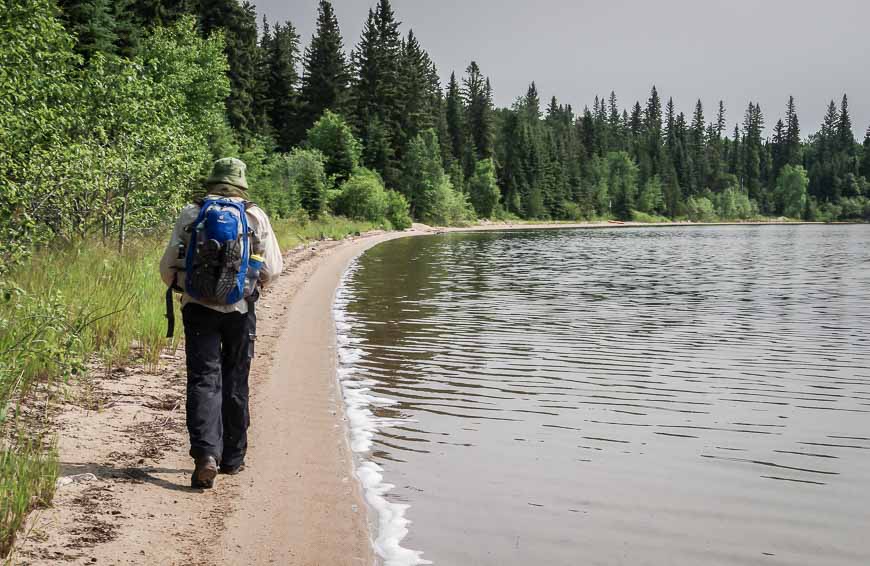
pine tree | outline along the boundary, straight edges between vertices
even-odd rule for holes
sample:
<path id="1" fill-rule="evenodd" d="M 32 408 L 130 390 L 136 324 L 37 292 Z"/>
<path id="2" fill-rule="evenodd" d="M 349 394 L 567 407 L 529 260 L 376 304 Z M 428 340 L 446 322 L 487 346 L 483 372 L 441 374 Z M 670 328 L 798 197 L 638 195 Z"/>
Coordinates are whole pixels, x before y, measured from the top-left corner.
<path id="1" fill-rule="evenodd" d="M 618 151 L 627 149 L 625 146 L 621 119 L 618 107 L 617 98 L 614 91 L 611 91 L 608 101 L 608 138 L 610 151 Z"/>
<path id="2" fill-rule="evenodd" d="M 300 127 L 299 119 L 298 78 L 297 65 L 299 58 L 299 36 L 290 22 L 274 27 L 265 56 L 269 74 L 268 83 L 268 111 L 271 128 L 274 133 L 278 147 L 283 152 L 287 152 L 304 138 L 304 131 Z"/>
<path id="3" fill-rule="evenodd" d="M 338 21 L 331 3 L 326 0 L 320 0 L 318 7 L 318 14 L 315 32 L 310 44 L 305 50 L 303 60 L 303 76 L 300 91 L 300 97 L 302 108 L 301 129 L 306 130 L 314 124 L 327 109 L 339 113 L 343 112 L 350 77 Z"/>
<path id="4" fill-rule="evenodd" d="M 471 163 L 472 171 L 466 170 L 466 176 L 470 176 L 474 173 L 473 168 L 477 160 L 492 158 L 493 152 L 492 94 L 491 85 L 488 78 L 484 78 L 477 63 L 472 61 L 466 70 L 466 75 L 463 81 L 462 94 L 466 109 L 466 117 L 468 130 L 475 149 L 476 159 Z"/>
<path id="5" fill-rule="evenodd" d="M 248 1 L 241 4 L 236 0 L 200 0 L 200 24 L 205 35 L 209 35 L 220 28 L 224 31 L 225 49 L 229 65 L 228 75 L 230 80 L 231 91 L 227 101 L 227 110 L 229 122 L 245 141 L 256 134 L 255 128 L 257 122 L 253 97 L 256 87 L 256 75 L 258 51 L 256 17 L 255 8 Z"/>
<path id="6" fill-rule="evenodd" d="M 270 80 L 269 55 L 271 51 L 272 31 L 265 14 L 262 19 L 262 31 L 255 59 L 255 73 L 252 93 L 253 117 L 256 131 L 262 135 L 271 138 L 275 137 L 272 130 L 270 117 L 271 104 L 269 88 Z"/>
<path id="7" fill-rule="evenodd" d="M 376 169 L 381 173 L 388 187 L 396 187 L 400 182 L 398 177 L 397 148 L 402 144 L 400 126 L 402 108 L 399 90 L 400 67 L 402 44 L 398 29 L 400 24 L 396 19 L 389 0 L 379 0 L 376 10 L 370 11 L 361 38 L 352 57 L 356 76 L 353 91 L 356 125 L 366 149 L 364 156 L 367 165 Z M 368 150 L 371 144 L 375 145 L 377 151 Z M 374 162 L 366 160 L 377 155 Z"/>
<path id="8" fill-rule="evenodd" d="M 641 183 L 645 183 L 649 178 L 660 173 L 662 164 L 662 115 L 661 102 L 656 87 L 653 85 L 644 115 L 644 126 L 646 134 L 646 159 L 641 159 Z"/>
<path id="9" fill-rule="evenodd" d="M 721 139 L 725 132 L 726 122 L 726 112 L 724 103 L 721 99 L 719 103 L 717 115 L 717 119 L 715 128 L 716 136 Z"/>
<path id="10" fill-rule="evenodd" d="M 84 56 L 86 60 L 90 58 L 96 53 L 111 54 L 116 53 L 119 36 L 117 32 L 118 25 L 110 0 L 59 0 L 58 5 L 62 10 L 61 17 L 68 32 L 76 38 L 76 51 Z"/>
<path id="11" fill-rule="evenodd" d="M 839 150 L 849 155 L 853 154 L 855 140 L 848 108 L 848 101 L 847 96 L 845 93 L 842 98 L 836 130 L 837 144 Z"/>
<path id="12" fill-rule="evenodd" d="M 691 146 L 690 151 L 693 172 L 692 189 L 694 194 L 700 194 L 705 187 L 708 175 L 708 167 L 706 151 L 705 126 L 705 119 L 701 100 L 699 99 L 696 104 L 692 120 L 690 132 L 690 142 Z"/>
<path id="13" fill-rule="evenodd" d="M 868 126 L 863 143 L 863 157 L 860 168 L 860 172 L 869 183 L 870 181 L 870 126 Z"/>
<path id="14" fill-rule="evenodd" d="M 771 144 L 771 153 L 773 164 L 773 174 L 774 178 L 778 176 L 779 172 L 787 163 L 786 151 L 787 139 L 786 127 L 781 119 L 775 124 L 773 138 Z"/>
<path id="15" fill-rule="evenodd" d="M 790 95 L 787 107 L 785 142 L 785 149 L 783 158 L 784 164 L 799 165 L 801 161 L 800 151 L 801 149 L 800 130 L 794 97 Z"/>
<path id="16" fill-rule="evenodd" d="M 744 183 L 749 197 L 761 205 L 764 198 L 762 180 L 762 154 L 763 150 L 761 136 L 761 132 L 763 128 L 763 117 L 760 105 L 750 102 L 744 117 L 744 125 L 742 154 Z"/>
<path id="17" fill-rule="evenodd" d="M 401 143 L 397 144 L 398 156 L 401 160 L 405 148 L 409 142 L 422 132 L 436 127 L 437 109 L 440 92 L 437 78 L 433 82 L 433 76 L 438 77 L 434 65 L 429 56 L 421 46 L 411 29 L 402 45 L 399 93 L 402 110 L 400 122 Z"/>
<path id="18" fill-rule="evenodd" d="M 139 22 L 145 27 L 164 26 L 171 24 L 184 14 L 191 14 L 196 13 L 197 4 L 197 0 L 132 0 L 131 4 L 129 8 L 135 15 Z"/>
<path id="19" fill-rule="evenodd" d="M 464 116 L 464 110 L 460 88 L 456 78 L 455 73 L 451 73 L 450 81 L 448 86 L 446 100 L 446 118 L 448 134 L 450 139 L 452 152 L 452 156 L 458 163 L 465 153 L 464 146 L 466 138 L 466 132 Z"/>

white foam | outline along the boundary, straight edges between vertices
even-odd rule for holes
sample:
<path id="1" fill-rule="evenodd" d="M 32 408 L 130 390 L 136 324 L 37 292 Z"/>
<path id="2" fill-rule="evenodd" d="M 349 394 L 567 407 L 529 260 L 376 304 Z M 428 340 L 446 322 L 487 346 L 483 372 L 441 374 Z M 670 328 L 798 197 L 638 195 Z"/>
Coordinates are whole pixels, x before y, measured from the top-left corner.
<path id="1" fill-rule="evenodd" d="M 347 311 L 350 298 L 346 283 L 359 266 L 355 259 L 343 276 L 337 291 L 333 309 L 338 347 L 338 377 L 346 406 L 346 413 L 349 423 L 351 448 L 355 455 L 355 475 L 363 487 L 365 499 L 378 516 L 378 529 L 372 544 L 376 553 L 384 562 L 384 566 L 413 566 L 433 563 L 422 558 L 422 552 L 401 547 L 401 541 L 406 537 L 411 521 L 404 516 L 410 505 L 391 502 L 385 497 L 395 486 L 384 481 L 383 470 L 379 465 L 367 458 L 370 452 L 375 434 L 382 428 L 410 422 L 406 420 L 377 417 L 370 409 L 375 406 L 387 406 L 395 404 L 394 400 L 373 395 L 370 389 L 376 382 L 360 377 L 356 366 L 362 358 L 364 352 L 358 347 L 360 340 L 351 336 L 350 332 L 354 321 Z"/>

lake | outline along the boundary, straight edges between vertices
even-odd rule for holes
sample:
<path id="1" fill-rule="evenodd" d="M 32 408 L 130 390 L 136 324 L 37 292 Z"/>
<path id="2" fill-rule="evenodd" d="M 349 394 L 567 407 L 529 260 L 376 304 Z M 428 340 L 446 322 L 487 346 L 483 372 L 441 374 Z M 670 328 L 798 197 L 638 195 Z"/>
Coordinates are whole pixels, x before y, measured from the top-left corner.
<path id="1" fill-rule="evenodd" d="M 360 473 L 380 529 L 376 546 L 388 565 L 431 563 L 447 566 L 782 564 L 868 565 L 870 553 L 870 225 L 851 226 L 738 226 L 477 232 L 397 239 L 380 245 L 361 256 L 347 274 L 336 301 L 342 379 Z"/>

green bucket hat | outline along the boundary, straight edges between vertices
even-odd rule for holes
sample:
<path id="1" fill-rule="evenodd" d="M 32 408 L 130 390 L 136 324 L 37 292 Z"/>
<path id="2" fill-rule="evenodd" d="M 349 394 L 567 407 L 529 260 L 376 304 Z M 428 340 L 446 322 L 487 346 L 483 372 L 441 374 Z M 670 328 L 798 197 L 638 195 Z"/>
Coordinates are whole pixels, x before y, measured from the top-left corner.
<path id="1" fill-rule="evenodd" d="M 244 162 L 235 158 L 223 158 L 214 162 L 211 174 L 206 181 L 206 185 L 228 184 L 246 190 L 249 188 L 245 177 L 246 167 Z"/>

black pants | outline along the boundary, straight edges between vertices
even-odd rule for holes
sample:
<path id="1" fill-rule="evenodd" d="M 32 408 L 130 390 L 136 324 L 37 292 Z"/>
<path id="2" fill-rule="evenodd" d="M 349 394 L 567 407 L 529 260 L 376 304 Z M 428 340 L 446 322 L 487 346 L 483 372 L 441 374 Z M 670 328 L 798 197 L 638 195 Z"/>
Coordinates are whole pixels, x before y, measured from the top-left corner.
<path id="1" fill-rule="evenodd" d="M 250 301 L 248 314 L 219 312 L 197 304 L 187 304 L 183 309 L 187 365 L 187 391 L 186 414 L 191 447 L 190 454 L 195 459 L 212 456 L 225 467 L 235 467 L 243 462 L 247 447 L 247 430 L 250 424 L 248 379 L 256 335 L 256 319 L 254 303 Z"/>

